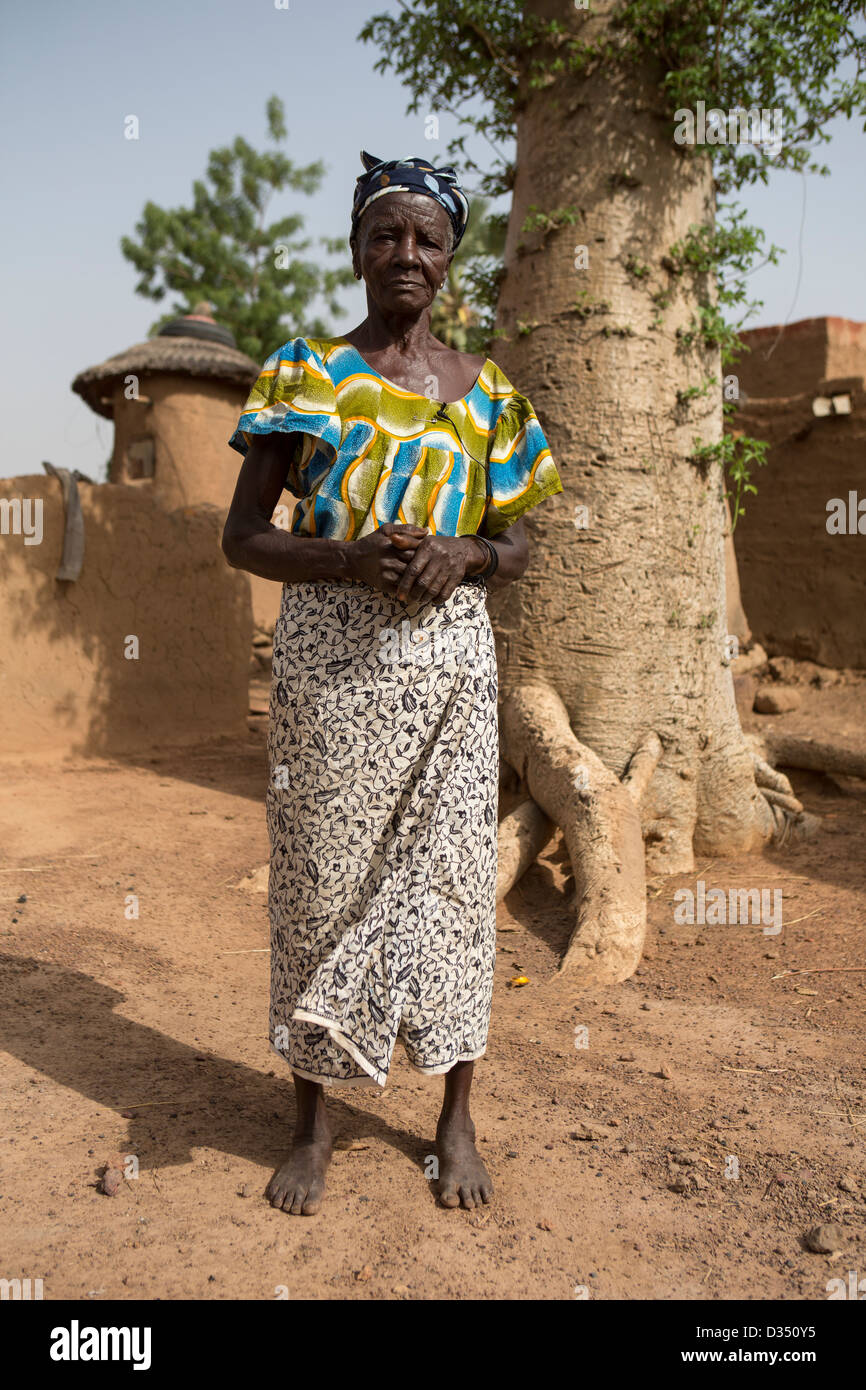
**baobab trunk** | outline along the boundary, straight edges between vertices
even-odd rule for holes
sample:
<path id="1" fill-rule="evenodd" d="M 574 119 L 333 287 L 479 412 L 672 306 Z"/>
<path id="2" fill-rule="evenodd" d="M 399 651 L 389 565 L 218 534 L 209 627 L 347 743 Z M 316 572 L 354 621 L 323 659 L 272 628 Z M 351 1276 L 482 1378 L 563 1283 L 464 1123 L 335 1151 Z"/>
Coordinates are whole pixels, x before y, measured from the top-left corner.
<path id="1" fill-rule="evenodd" d="M 699 296 L 712 300 L 712 277 L 678 277 L 665 268 L 671 245 L 714 218 L 713 175 L 708 155 L 678 148 L 654 72 L 633 68 L 619 75 L 608 64 L 582 76 L 557 76 L 543 89 L 526 94 L 517 119 L 517 166 L 497 322 L 496 361 L 532 401 L 546 433 L 565 491 L 526 515 L 532 562 L 522 581 L 489 598 L 499 658 L 503 753 L 547 815 L 563 827 L 575 865 L 579 915 L 565 965 L 592 979 L 625 979 L 640 958 L 645 920 L 644 863 L 657 873 L 690 870 L 696 854 L 722 856 L 756 849 L 775 836 L 796 812 L 768 799 L 756 784 L 754 760 L 741 731 L 735 704 L 726 626 L 724 481 L 718 462 L 703 470 L 691 460 L 696 436 L 706 445 L 722 438 L 722 388 L 719 352 L 699 344 L 684 350 L 676 331 L 690 328 Z M 598 5 L 588 19 L 567 0 L 534 0 L 527 8 L 595 40 L 608 26 L 609 5 Z M 617 800 L 609 781 L 623 779 L 640 749 L 640 769 Z M 533 209 L 553 219 L 553 230 L 521 231 Z M 690 404 L 679 404 L 677 395 L 715 376 L 715 384 Z M 670 306 L 660 310 L 652 294 L 670 292 Z M 586 913 L 587 892 L 604 913 Z"/>

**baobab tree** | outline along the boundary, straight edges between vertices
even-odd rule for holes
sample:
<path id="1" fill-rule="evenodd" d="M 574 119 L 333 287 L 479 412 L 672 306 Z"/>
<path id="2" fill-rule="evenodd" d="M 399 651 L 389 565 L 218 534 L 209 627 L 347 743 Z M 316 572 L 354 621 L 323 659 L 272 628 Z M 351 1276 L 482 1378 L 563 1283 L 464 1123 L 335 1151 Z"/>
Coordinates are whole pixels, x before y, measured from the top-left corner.
<path id="1" fill-rule="evenodd" d="M 735 706 L 726 620 L 724 557 L 727 494 L 738 502 L 754 446 L 723 433 L 724 372 L 734 399 L 737 338 L 730 311 L 745 307 L 744 275 L 761 251 L 762 239 L 723 198 L 745 184 L 783 169 L 821 173 L 811 154 L 833 115 L 863 113 L 865 40 L 852 29 L 860 4 L 757 0 L 630 0 L 534 0 L 489 4 L 415 1 L 395 16 L 377 15 L 361 30 L 411 88 L 410 112 L 449 110 L 495 145 L 517 136 L 514 163 L 499 159 L 479 180 L 487 196 L 511 189 L 512 201 L 496 314 L 495 360 L 535 404 L 565 490 L 526 517 L 533 559 L 521 582 L 490 596 L 500 669 L 502 753 L 541 812 L 563 830 L 576 880 L 576 922 L 563 967 L 584 979 L 617 980 L 629 976 L 640 956 L 645 925 L 645 872 L 687 872 L 697 855 L 730 856 L 807 832 L 810 824 L 786 779 L 749 751 Z"/>

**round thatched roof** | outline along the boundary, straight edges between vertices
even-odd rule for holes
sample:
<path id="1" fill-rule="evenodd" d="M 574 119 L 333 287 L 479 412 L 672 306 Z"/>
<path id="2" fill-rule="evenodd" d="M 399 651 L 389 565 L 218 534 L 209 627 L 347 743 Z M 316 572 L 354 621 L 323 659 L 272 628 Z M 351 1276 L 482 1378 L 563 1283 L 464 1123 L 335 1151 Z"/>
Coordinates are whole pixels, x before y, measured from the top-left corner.
<path id="1" fill-rule="evenodd" d="M 195 316 L 188 316 L 190 320 L 190 336 L 178 336 L 179 319 L 171 322 L 169 335 L 160 335 L 131 347 L 96 366 L 86 369 L 77 375 L 72 384 L 72 390 L 81 396 L 94 411 L 107 418 L 113 418 L 113 388 L 130 374 L 142 378 L 160 373 L 221 380 L 241 388 L 249 388 L 257 378 L 261 369 L 259 364 L 236 348 L 196 335 Z"/>

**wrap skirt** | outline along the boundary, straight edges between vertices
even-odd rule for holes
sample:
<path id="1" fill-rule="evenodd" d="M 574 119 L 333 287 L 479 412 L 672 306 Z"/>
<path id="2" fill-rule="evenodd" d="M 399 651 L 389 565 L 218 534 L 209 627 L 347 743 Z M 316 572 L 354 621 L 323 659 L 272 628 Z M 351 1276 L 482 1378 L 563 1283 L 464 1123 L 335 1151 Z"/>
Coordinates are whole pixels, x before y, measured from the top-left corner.
<path id="1" fill-rule="evenodd" d="M 270 1042 L 299 1076 L 326 1084 L 384 1084 L 398 1037 L 413 1067 L 431 1076 L 483 1055 L 487 1043 L 495 954 L 499 739 L 496 653 L 483 582 L 463 581 L 445 603 L 392 597 L 356 580 L 285 584 L 275 630 L 268 747 L 267 819 L 271 850 L 268 900 L 271 940 Z"/>

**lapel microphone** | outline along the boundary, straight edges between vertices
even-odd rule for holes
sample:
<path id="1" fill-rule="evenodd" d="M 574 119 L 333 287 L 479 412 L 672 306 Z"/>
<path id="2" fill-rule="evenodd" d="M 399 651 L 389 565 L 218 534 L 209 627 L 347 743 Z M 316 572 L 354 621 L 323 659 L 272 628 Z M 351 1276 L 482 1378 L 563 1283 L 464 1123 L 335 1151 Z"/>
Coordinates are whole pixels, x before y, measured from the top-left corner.
<path id="1" fill-rule="evenodd" d="M 468 457 L 483 465 L 485 476 L 485 485 L 488 507 L 490 502 L 490 479 L 488 466 L 486 460 L 475 460 L 473 455 L 466 448 L 456 422 L 452 421 L 447 413 L 449 403 L 441 403 L 436 413 L 431 419 L 429 423 L 446 422 L 454 429 L 461 446 L 465 451 Z"/>

